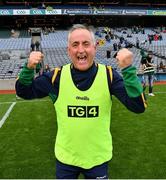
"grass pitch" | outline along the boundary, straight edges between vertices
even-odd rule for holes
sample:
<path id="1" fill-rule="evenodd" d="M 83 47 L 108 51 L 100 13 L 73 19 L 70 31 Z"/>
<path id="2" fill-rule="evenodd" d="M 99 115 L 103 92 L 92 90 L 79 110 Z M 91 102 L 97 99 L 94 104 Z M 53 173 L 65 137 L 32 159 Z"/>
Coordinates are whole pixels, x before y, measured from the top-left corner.
<path id="1" fill-rule="evenodd" d="M 56 124 L 56 117 L 52 103 L 47 97 L 41 100 L 25 101 L 15 99 L 15 95 L 0 95 L 0 121 L 11 104 L 10 102 L 17 102 L 3 125 L 0 129 L 0 179 L 55 179 L 55 168 L 54 145 L 56 134 L 57 125 Z M 109 166 L 110 178 L 117 179 L 166 179 L 166 143 L 165 139 L 166 135 L 166 85 L 162 85 L 160 86 L 155 86 L 154 89 L 155 97 L 148 97 L 148 107 L 145 113 L 141 114 L 135 114 L 127 110 L 117 99 L 113 98 L 112 118 L 111 127 L 111 131 L 113 138 L 113 159 L 110 161 Z"/>

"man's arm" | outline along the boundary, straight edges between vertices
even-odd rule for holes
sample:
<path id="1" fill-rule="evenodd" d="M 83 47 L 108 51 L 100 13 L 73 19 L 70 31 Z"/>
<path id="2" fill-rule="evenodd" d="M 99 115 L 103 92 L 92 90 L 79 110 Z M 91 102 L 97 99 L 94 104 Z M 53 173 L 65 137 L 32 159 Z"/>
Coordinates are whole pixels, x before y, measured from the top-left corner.
<path id="1" fill-rule="evenodd" d="M 43 57 L 42 56 L 41 52 L 32 52 L 28 60 L 28 63 L 25 64 L 19 76 L 15 86 L 17 95 L 25 99 L 41 98 L 49 95 L 53 101 L 55 101 L 57 96 L 58 90 L 58 88 L 54 87 L 53 88 L 52 80 L 53 76 L 54 78 L 54 71 L 48 73 L 44 73 L 43 75 L 38 77 L 34 79 L 34 68 L 36 67 L 37 63 L 40 63 Z"/>
<path id="2" fill-rule="evenodd" d="M 34 79 L 34 72 L 25 65 L 27 64 L 25 64 L 19 76 L 15 86 L 17 95 L 22 98 L 27 99 L 41 98 L 46 96 L 50 96 L 52 99 L 55 98 L 55 97 L 57 93 L 55 88 L 53 88 L 52 81 L 51 83 L 52 79 L 54 72 L 55 71 L 48 72 L 50 73 L 45 73 L 41 76 L 38 77 Z"/>
<path id="3" fill-rule="evenodd" d="M 129 110 L 136 113 L 140 113 L 144 112 L 147 105 L 146 104 L 145 98 L 143 93 L 142 92 L 142 86 L 141 88 L 134 85 L 134 87 L 132 81 L 130 85 L 129 81 L 127 84 L 129 85 L 125 86 L 125 82 L 124 78 L 122 78 L 113 68 L 112 75 L 113 73 L 112 83 L 110 80 L 110 76 L 108 79 L 110 90 L 111 95 L 113 95 L 118 98 L 121 103 L 125 105 Z M 134 96 L 134 97 L 131 96 L 133 93 L 134 92 L 138 93 L 136 97 L 134 93 Z M 131 68 L 135 68 L 133 67 L 128 67 Z M 130 96 L 128 95 L 129 92 Z M 138 79 L 137 83 L 139 81 Z M 128 87 L 128 91 L 127 89 Z"/>
<path id="4" fill-rule="evenodd" d="M 143 89 L 141 83 L 138 78 L 136 74 L 136 68 L 132 66 L 132 62 L 133 56 L 132 52 L 126 49 L 123 49 L 118 52 L 116 57 L 118 64 L 121 69 L 123 77 L 123 79 L 114 69 L 113 72 L 113 79 L 110 88 L 111 94 L 115 95 L 128 109 L 136 113 L 143 113 L 147 105 L 146 104 L 145 98 L 143 93 Z"/>

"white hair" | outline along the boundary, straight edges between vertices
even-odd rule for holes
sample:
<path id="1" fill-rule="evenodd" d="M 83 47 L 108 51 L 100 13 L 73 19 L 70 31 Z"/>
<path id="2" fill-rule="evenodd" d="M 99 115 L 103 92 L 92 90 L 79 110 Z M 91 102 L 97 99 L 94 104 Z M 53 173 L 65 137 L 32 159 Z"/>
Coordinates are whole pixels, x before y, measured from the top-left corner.
<path id="1" fill-rule="evenodd" d="M 77 29 L 84 29 L 89 31 L 92 37 L 92 42 L 93 40 L 94 45 L 96 45 L 96 41 L 94 33 L 92 28 L 88 26 L 81 24 L 75 24 L 69 29 L 68 40 L 68 44 L 69 42 L 70 36 L 73 31 Z"/>

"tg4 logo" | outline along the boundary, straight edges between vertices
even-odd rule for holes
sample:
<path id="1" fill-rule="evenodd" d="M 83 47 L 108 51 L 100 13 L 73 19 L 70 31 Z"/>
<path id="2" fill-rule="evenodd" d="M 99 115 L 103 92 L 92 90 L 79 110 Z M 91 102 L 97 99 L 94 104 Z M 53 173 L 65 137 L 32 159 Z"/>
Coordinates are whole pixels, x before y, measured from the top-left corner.
<path id="1" fill-rule="evenodd" d="M 79 118 L 88 117 L 90 118 L 97 117 L 99 116 L 99 106 L 69 106 L 67 107 L 68 113 L 68 117 L 81 117 Z"/>

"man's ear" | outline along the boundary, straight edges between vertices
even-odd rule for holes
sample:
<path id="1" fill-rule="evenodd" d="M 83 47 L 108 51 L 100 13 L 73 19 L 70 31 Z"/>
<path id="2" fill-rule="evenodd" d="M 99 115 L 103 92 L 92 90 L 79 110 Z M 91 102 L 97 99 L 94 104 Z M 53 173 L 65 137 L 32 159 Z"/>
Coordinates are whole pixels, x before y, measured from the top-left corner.
<path id="1" fill-rule="evenodd" d="M 67 49 L 68 56 L 70 56 L 70 50 L 68 46 Z"/>
<path id="2" fill-rule="evenodd" d="M 94 46 L 95 50 L 97 50 L 97 42 Z"/>

